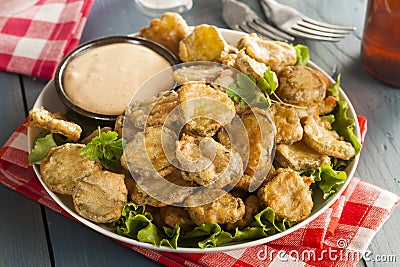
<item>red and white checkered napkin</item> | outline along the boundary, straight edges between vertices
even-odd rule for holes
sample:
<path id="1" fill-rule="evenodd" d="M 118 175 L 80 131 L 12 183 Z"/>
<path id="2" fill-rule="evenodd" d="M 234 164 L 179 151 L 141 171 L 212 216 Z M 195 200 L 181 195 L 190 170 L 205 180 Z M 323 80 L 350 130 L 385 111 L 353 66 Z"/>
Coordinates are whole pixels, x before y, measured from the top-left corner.
<path id="1" fill-rule="evenodd" d="M 94 0 L 40 0 L 35 4 L 23 10 L 8 16 L 4 15 L 0 17 L 0 70 L 18 73 L 48 79 L 52 78 L 58 64 L 65 55 L 78 45 L 89 12 Z"/>
<path id="2" fill-rule="evenodd" d="M 238 250 L 214 253 L 190 254 L 163 252 L 134 246 L 122 242 L 122 244 L 160 263 L 170 266 L 219 266 L 223 267 L 240 266 L 298 266 L 355 266 L 366 251 L 370 241 L 388 218 L 400 200 L 399 196 L 357 178 L 353 178 L 345 191 L 332 206 L 316 219 L 304 227 L 292 233 L 274 241 L 265 244 Z M 0 151 L 0 182 L 9 187 L 60 213 L 70 217 L 66 212 L 54 202 L 41 185 L 32 168 L 27 163 L 27 130 L 22 124 L 12 135 Z M 364 117 L 359 117 L 362 135 L 363 137 L 366 130 L 366 121 Z"/>

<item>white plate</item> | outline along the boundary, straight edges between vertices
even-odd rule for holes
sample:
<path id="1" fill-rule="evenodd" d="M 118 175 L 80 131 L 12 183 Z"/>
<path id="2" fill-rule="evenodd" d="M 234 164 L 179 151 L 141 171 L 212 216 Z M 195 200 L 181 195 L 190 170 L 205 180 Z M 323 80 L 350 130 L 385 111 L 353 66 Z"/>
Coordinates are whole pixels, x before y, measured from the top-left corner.
<path id="1" fill-rule="evenodd" d="M 233 244 L 229 244 L 214 248 L 208 248 L 204 250 L 197 248 L 187 248 L 179 247 L 175 249 L 164 247 L 159 248 L 151 244 L 141 242 L 125 237 L 119 235 L 107 229 L 104 225 L 96 224 L 85 219 L 76 213 L 73 206 L 71 197 L 57 194 L 52 192 L 41 180 L 38 166 L 33 167 L 40 181 L 46 190 L 50 195 L 62 208 L 79 221 L 89 227 L 101 233 L 114 239 L 138 246 L 152 249 L 172 252 L 189 253 L 199 253 L 223 251 L 243 248 L 262 244 L 284 236 L 293 232 L 304 226 L 322 214 L 327 208 L 331 206 L 334 202 L 342 193 L 349 183 L 354 173 L 359 160 L 359 156 L 357 156 L 345 170 L 348 178 L 336 193 L 326 200 L 318 199 L 314 202 L 314 207 L 310 216 L 305 220 L 288 229 L 284 232 L 267 237 L 252 241 L 245 241 Z M 61 102 L 58 97 L 52 79 L 45 87 L 34 104 L 34 107 L 44 107 L 49 110 L 54 112 L 59 111 L 61 112 L 66 111 L 66 108 Z M 344 100 L 349 104 L 348 116 L 355 121 L 354 133 L 360 141 L 359 126 L 355 111 L 351 103 L 341 88 L 340 90 L 340 99 Z M 220 29 L 226 41 L 234 45 L 245 33 L 224 29 Z M 32 149 L 34 138 L 40 130 L 35 128 L 28 128 L 28 145 L 29 151 Z M 329 76 L 318 67 L 310 61 L 309 66 L 321 70 L 328 78 Z M 330 82 L 334 82 L 330 77 Z"/>

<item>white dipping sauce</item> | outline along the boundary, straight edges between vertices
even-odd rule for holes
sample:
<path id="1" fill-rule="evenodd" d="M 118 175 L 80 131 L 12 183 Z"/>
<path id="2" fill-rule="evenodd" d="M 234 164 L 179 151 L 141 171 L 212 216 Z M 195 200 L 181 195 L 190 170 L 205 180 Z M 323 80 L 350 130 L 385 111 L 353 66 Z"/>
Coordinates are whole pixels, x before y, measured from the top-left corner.
<path id="1" fill-rule="evenodd" d="M 71 61 L 66 68 L 63 80 L 64 90 L 73 103 L 85 110 L 99 114 L 110 115 L 120 115 L 128 105 L 133 95 L 147 78 L 172 65 L 167 60 L 152 50 L 142 45 L 127 43 L 116 43 L 95 48 L 81 54 Z"/>

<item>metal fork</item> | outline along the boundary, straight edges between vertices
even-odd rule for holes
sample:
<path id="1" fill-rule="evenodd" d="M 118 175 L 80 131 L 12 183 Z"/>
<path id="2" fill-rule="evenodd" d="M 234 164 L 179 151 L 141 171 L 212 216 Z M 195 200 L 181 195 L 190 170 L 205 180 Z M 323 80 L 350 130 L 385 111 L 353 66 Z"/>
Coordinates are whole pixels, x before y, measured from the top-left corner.
<path id="1" fill-rule="evenodd" d="M 224 20 L 231 29 L 242 31 L 249 33 L 256 33 L 266 38 L 281 41 L 294 41 L 294 37 L 266 23 L 260 18 L 258 16 L 250 7 L 243 3 L 235 0 L 222 0 L 223 7 L 222 16 Z"/>
<path id="2" fill-rule="evenodd" d="M 338 41 L 345 37 L 350 33 L 355 30 L 355 27 L 351 27 L 329 24 L 317 21 L 304 15 L 295 9 L 286 5 L 281 4 L 274 0 L 259 0 L 269 20 L 278 28 L 294 36 L 304 38 L 326 41 Z"/>

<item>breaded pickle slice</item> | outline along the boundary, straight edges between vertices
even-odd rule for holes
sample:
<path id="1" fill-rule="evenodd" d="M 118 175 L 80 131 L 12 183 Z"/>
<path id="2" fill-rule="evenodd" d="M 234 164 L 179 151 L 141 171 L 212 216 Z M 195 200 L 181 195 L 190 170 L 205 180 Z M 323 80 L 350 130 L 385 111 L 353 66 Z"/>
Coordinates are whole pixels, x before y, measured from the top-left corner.
<path id="1" fill-rule="evenodd" d="M 68 143 L 63 145 L 50 149 L 47 155 L 43 160 L 40 166 L 40 172 L 43 182 L 48 186 L 51 191 L 62 194 L 71 195 L 75 187 L 77 181 L 102 169 L 101 163 L 93 161 L 84 156 L 79 155 L 80 150 L 86 145 L 80 144 Z"/>
<path id="2" fill-rule="evenodd" d="M 82 217 L 97 223 L 108 223 L 116 221 L 120 218 L 122 210 L 127 201 L 127 194 L 128 192 L 124 180 L 126 175 L 110 172 L 105 170 L 96 172 L 79 180 L 72 195 L 75 209 Z"/>

